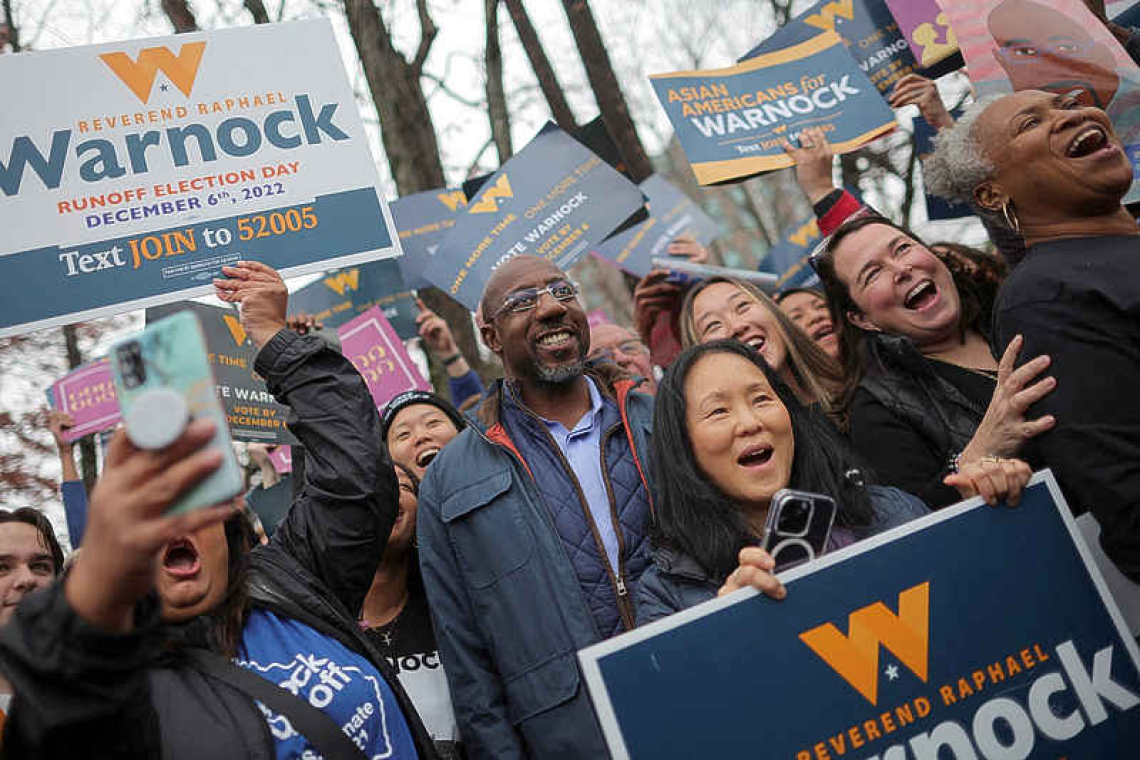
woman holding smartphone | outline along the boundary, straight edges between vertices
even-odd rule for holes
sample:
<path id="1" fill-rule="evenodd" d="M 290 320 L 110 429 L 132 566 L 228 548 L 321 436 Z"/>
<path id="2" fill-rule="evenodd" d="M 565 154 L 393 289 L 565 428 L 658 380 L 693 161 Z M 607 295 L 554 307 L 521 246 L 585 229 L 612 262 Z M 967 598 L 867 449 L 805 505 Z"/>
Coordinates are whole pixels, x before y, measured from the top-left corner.
<path id="1" fill-rule="evenodd" d="M 658 490 L 657 520 L 654 537 L 654 563 L 641 578 L 637 621 L 644 624 L 749 584 L 777 600 L 787 593 L 773 573 L 773 557 L 758 547 L 774 494 L 786 487 L 827 496 L 837 504 L 835 522 L 823 551 L 839 548 L 929 513 L 919 499 L 896 489 L 869 484 L 854 453 L 819 411 L 803 404 L 757 351 L 735 340 L 717 340 L 688 348 L 670 367 L 659 387 L 654 422 L 653 458 Z M 945 480 L 966 498 L 979 494 L 991 505 L 1003 499 L 1015 504 L 1031 473 L 1028 466 L 1019 460 L 989 459 L 971 464 Z"/>
<path id="2" fill-rule="evenodd" d="M 253 547 L 252 532 L 233 501 L 184 513 L 168 512 L 179 496 L 220 468 L 224 453 L 212 443 L 218 425 L 207 417 L 191 422 L 176 441 L 162 449 L 139 449 L 121 429 L 109 443 L 104 471 L 92 492 L 82 557 L 65 579 L 26 600 L 0 635 L 0 668 L 16 688 L 13 709 L 5 727 L 0 758 L 165 758 L 169 760 L 323 757 L 433 760 L 437 755 L 415 709 L 385 659 L 366 639 L 355 621 L 398 515 L 397 479 L 382 444 L 378 414 L 362 378 L 350 362 L 316 336 L 300 336 L 286 328 L 287 289 L 276 271 L 258 262 L 240 262 L 215 283 L 220 299 L 241 304 L 241 323 L 259 351 L 254 366 L 276 398 L 290 407 L 289 427 L 307 450 L 304 486 L 268 545 Z"/>

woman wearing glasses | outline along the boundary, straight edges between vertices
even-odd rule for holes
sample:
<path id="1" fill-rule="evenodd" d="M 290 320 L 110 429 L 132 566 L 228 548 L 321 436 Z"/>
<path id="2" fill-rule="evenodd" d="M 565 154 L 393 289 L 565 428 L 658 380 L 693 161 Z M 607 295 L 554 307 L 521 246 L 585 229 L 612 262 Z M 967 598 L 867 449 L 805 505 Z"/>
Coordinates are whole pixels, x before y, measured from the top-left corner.
<path id="1" fill-rule="evenodd" d="M 1040 377 L 1051 362 L 1047 356 L 1036 357 L 1014 370 L 1022 342 L 1015 338 L 998 363 L 991 354 L 975 296 L 957 284 L 945 264 L 911 232 L 881 217 L 861 217 L 841 224 L 815 261 L 840 337 L 840 349 L 846 380 L 841 397 L 851 440 L 882 481 L 914 493 L 935 509 L 959 501 L 958 491 L 946 485 L 943 479 L 966 464 L 989 458 L 1022 455 L 1035 465 L 1040 460 L 1032 449 L 1023 450 L 1026 442 L 1054 425 L 1054 417 L 1028 418 L 1025 410 L 1055 387 L 1053 377 Z"/>
<path id="2" fill-rule="evenodd" d="M 642 577 L 638 603 L 638 623 L 643 624 L 749 584 L 775 599 L 783 598 L 785 590 L 773 574 L 773 557 L 757 547 L 773 496 L 784 487 L 827 495 L 839 508 L 825 550 L 835 550 L 928 513 L 919 499 L 896 489 L 866 484 L 855 454 L 819 412 L 804 405 L 761 356 L 736 340 L 717 340 L 687 349 L 670 367 L 660 385 L 654 415 L 653 461 L 658 500 L 653 540 L 653 564 Z M 964 498 L 979 493 L 991 503 L 1004 498 L 1015 503 L 1030 474 L 1027 464 L 1013 460 L 988 460 L 972 464 L 947 480 Z"/>

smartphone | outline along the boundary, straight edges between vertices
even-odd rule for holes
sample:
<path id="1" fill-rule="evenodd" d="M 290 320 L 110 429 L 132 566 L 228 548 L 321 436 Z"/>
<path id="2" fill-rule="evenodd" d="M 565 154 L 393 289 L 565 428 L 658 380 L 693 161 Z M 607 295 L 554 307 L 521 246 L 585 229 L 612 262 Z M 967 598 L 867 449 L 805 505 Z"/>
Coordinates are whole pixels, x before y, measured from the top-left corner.
<path id="1" fill-rule="evenodd" d="M 668 283 L 676 284 L 684 287 L 700 280 L 697 276 L 684 272 L 674 270 L 669 272 L 665 279 Z"/>
<path id="2" fill-rule="evenodd" d="M 175 426 L 175 439 L 192 419 L 211 418 L 217 427 L 214 437 L 208 444 L 222 452 L 223 461 L 219 468 L 180 496 L 167 510 L 171 515 L 221 503 L 236 496 L 243 487 L 242 472 L 231 442 L 225 412 L 216 394 L 214 377 L 210 366 L 203 329 L 197 316 L 189 311 L 182 311 L 150 324 L 143 332 L 115 343 L 109 352 L 120 406 L 132 440 L 142 439 L 131 433 L 132 426 Z M 180 419 L 164 417 L 170 409 L 158 409 L 143 415 L 131 413 L 132 408 L 145 409 L 148 393 L 153 401 L 157 392 L 179 395 L 185 403 L 168 405 Z"/>
<path id="3" fill-rule="evenodd" d="M 790 489 L 781 489 L 772 497 L 760 546 L 774 558 L 776 564 L 773 572 L 777 573 L 821 556 L 825 551 L 836 514 L 836 505 L 833 499 L 824 495 Z"/>

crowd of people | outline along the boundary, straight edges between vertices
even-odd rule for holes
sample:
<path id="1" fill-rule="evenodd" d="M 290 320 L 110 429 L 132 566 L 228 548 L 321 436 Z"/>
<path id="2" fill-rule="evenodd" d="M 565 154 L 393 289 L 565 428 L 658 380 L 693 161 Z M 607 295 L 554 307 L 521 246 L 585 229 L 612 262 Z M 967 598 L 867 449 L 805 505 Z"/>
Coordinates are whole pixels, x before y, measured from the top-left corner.
<path id="1" fill-rule="evenodd" d="M 654 270 L 635 287 L 633 325 L 589 325 L 577 283 L 546 258 L 523 255 L 504 261 L 487 281 L 475 319 L 484 345 L 500 360 L 503 376 L 485 383 L 458 348 L 450 325 L 420 303 L 421 345 L 447 372 L 447 394 L 411 390 L 378 410 L 357 370 L 308 322 L 286 320 L 288 292 L 277 271 L 256 262 L 239 262 L 214 281 L 219 300 L 239 305 L 242 325 L 258 349 L 255 370 L 290 413 L 289 428 L 300 442 L 289 510 L 258 531 L 241 499 L 186 514 L 170 515 L 166 506 L 221 465 L 210 422 L 195 421 L 166 449 L 140 450 L 120 429 L 108 443 L 104 468 L 88 498 L 63 435 L 71 420 L 53 414 L 71 541 L 82 549 L 66 561 L 48 521 L 33 507 L 0 512 L 0 757 L 71 758 L 81 741 L 86 756 L 113 758 L 588 758 L 609 756 L 576 656 L 583 648 L 744 586 L 777 600 L 788 595 L 762 542 L 774 497 L 786 487 L 829 497 L 838 509 L 824 551 L 838 550 L 969 497 L 1015 506 L 1033 471 L 1051 467 L 1075 514 L 1092 512 L 1107 556 L 1127 578 L 1140 584 L 1140 406 L 1119 391 L 1140 375 L 1140 287 L 1128 261 L 1140 242 L 1140 226 L 1122 202 L 1134 171 L 1105 111 L 1076 95 L 1033 90 L 976 100 L 955 122 L 928 80 L 908 74 L 893 91 L 891 106 L 916 105 L 939 133 L 925 176 L 933 192 L 977 208 L 993 238 L 990 250 L 926 241 L 832 183 L 832 153 L 823 131 L 807 128 L 787 150 L 826 239 L 810 260 L 820 285 L 767 294 L 746 280 L 718 277 L 683 285 Z M 669 252 L 701 261 L 707 252 L 681 237 Z M 274 486 L 273 469 L 257 449 L 263 487 Z"/>

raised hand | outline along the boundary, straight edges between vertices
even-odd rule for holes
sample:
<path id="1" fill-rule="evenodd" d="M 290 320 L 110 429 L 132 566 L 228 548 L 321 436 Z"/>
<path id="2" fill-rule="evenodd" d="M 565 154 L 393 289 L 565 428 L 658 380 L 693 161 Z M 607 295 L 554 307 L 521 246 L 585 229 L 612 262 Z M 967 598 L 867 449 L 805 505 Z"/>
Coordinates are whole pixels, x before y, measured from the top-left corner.
<path id="1" fill-rule="evenodd" d="M 819 202 L 835 189 L 832 171 L 834 155 L 822 129 L 817 127 L 809 127 L 800 132 L 799 146 L 795 146 L 786 140 L 782 141 L 784 150 L 795 162 L 795 171 L 797 182 L 813 205 Z"/>
<path id="2" fill-rule="evenodd" d="M 944 104 L 933 81 L 912 72 L 899 79 L 888 99 L 889 106 L 899 108 L 909 105 L 916 105 L 925 120 L 937 130 L 952 126 L 954 121 Z"/>
<path id="3" fill-rule="evenodd" d="M 227 279 L 213 279 L 216 295 L 221 301 L 240 304 L 241 323 L 259 350 L 279 331 L 287 327 L 286 313 L 287 309 L 288 291 L 280 275 L 273 268 L 256 261 L 240 261 L 236 265 L 222 267 Z"/>
<path id="4" fill-rule="evenodd" d="M 1031 382 L 1049 366 L 1051 359 L 1046 355 L 1038 356 L 1014 370 L 1015 363 L 1023 344 L 1023 337 L 1018 335 L 1010 342 L 999 363 L 997 383 L 989 406 L 973 437 L 961 454 L 960 465 L 980 460 L 985 457 L 1008 457 L 1016 455 L 1025 441 L 1050 429 L 1055 425 L 1055 418 L 1049 414 L 1033 420 L 1026 419 L 1027 408 L 1056 388 L 1056 379 L 1050 376 Z"/>

